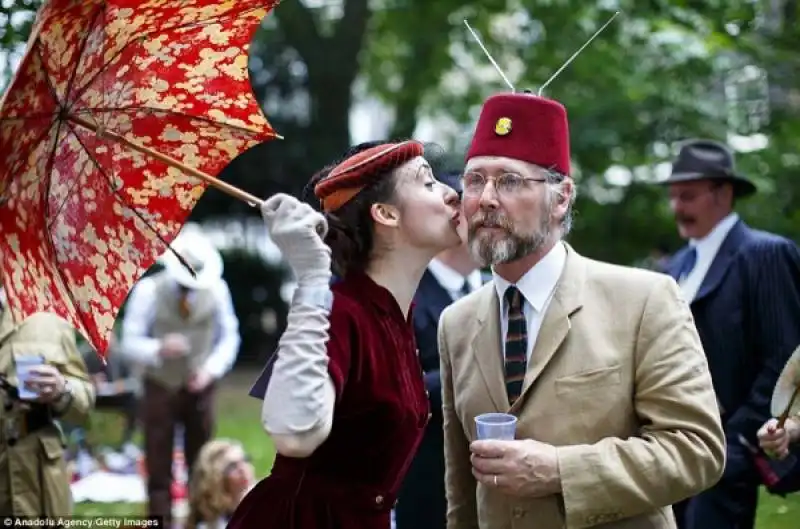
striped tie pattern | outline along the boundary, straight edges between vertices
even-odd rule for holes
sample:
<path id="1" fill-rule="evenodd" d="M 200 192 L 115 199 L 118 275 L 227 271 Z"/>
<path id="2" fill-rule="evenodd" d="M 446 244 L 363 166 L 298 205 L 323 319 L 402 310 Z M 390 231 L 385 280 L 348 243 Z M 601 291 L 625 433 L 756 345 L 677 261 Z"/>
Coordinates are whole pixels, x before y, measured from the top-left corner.
<path id="1" fill-rule="evenodd" d="M 508 328 L 505 343 L 505 380 L 509 403 L 513 405 L 521 393 L 527 366 L 527 328 L 525 316 L 523 310 L 523 296 L 516 287 L 511 286 L 506 290 L 505 299 L 509 306 L 508 317 Z"/>

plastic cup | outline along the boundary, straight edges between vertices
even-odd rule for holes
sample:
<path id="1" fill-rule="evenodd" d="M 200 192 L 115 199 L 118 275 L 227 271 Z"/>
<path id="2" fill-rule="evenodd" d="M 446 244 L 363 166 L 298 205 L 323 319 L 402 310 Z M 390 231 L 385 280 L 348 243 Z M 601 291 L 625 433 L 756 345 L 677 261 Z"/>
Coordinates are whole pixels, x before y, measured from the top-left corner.
<path id="1" fill-rule="evenodd" d="M 27 387 L 26 383 L 29 379 L 31 375 L 31 368 L 44 364 L 44 357 L 35 355 L 27 355 L 23 356 L 16 356 L 14 360 L 16 365 L 16 370 L 18 382 L 18 395 L 21 400 L 31 400 L 36 399 L 39 395 L 38 391 L 31 390 Z"/>
<path id="2" fill-rule="evenodd" d="M 513 415 L 504 413 L 487 413 L 475 417 L 477 438 L 481 440 L 489 439 L 500 440 L 514 440 L 515 436 L 517 421 L 517 417 Z"/>

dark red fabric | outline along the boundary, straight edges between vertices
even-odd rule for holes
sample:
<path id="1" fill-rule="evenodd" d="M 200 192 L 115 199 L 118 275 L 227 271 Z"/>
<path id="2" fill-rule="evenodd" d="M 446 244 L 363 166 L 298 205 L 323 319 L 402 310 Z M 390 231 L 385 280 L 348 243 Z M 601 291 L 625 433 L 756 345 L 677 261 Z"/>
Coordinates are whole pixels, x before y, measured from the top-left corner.
<path id="1" fill-rule="evenodd" d="M 564 175 L 570 176 L 570 148 L 568 119 L 565 107 L 560 102 L 526 93 L 503 93 L 492 96 L 484 103 L 471 144 L 466 156 L 467 160 L 479 156 L 502 156 L 532 163 L 542 167 L 555 170 Z M 504 121 L 498 129 L 498 121 L 505 118 Z"/>
<path id="2" fill-rule="evenodd" d="M 330 437 L 309 458 L 293 459 L 278 455 L 270 476 L 261 481 L 243 500 L 227 527 L 234 529 L 389 529 L 390 513 L 400 484 L 416 451 L 428 419 L 429 409 L 410 316 L 406 320 L 390 292 L 376 284 L 365 274 L 354 272 L 333 287 L 334 295 L 328 351 L 330 359 L 329 370 L 337 390 L 337 399 Z"/>

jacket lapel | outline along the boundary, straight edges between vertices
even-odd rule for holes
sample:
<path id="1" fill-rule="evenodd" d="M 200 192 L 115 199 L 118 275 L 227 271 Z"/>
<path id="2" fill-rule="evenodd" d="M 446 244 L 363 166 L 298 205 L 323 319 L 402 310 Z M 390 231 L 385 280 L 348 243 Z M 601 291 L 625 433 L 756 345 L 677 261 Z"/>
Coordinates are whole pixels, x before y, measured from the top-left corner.
<path id="1" fill-rule="evenodd" d="M 681 266 L 686 258 L 687 253 L 690 251 L 691 247 L 689 246 L 684 246 L 671 257 L 668 264 L 666 268 L 666 273 L 672 277 L 677 281 L 679 280 L 679 273 L 681 269 Z"/>
<path id="2" fill-rule="evenodd" d="M 505 385 L 504 367 L 501 343 L 501 327 L 499 317 L 499 303 L 493 282 L 484 288 L 480 293 L 481 298 L 478 302 L 479 306 L 477 317 L 478 325 L 477 331 L 472 344 L 472 352 L 475 358 L 479 370 L 487 386 L 492 401 L 497 411 L 506 411 L 509 407 L 509 403 Z"/>
<path id="3" fill-rule="evenodd" d="M 453 300 L 448 292 L 438 281 L 429 270 L 426 269 L 420 282 L 417 292 L 417 304 L 423 308 L 434 323 L 438 322 L 441 312 L 448 306 L 453 303 Z"/>
<path id="4" fill-rule="evenodd" d="M 517 409 L 524 400 L 526 393 L 532 386 L 557 353 L 571 328 L 570 317 L 582 307 L 582 294 L 585 277 L 585 260 L 568 245 L 564 243 L 567 249 L 567 257 L 563 272 L 557 284 L 550 304 L 546 311 L 529 361 L 521 395 L 512 408 Z"/>
<path id="5" fill-rule="evenodd" d="M 747 233 L 748 228 L 740 219 L 733 227 L 728 234 L 719 249 L 695 297 L 691 303 L 695 303 L 712 293 L 721 283 L 733 260 L 735 255 Z"/>

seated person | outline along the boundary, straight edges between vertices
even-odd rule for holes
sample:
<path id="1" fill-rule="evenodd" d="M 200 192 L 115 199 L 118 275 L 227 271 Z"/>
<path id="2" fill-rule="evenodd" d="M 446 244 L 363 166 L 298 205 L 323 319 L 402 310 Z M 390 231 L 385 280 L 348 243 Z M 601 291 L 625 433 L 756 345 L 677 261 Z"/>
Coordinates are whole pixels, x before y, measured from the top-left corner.
<path id="1" fill-rule="evenodd" d="M 189 489 L 189 516 L 183 529 L 222 529 L 226 526 L 228 519 L 243 498 L 255 484 L 254 470 L 243 448 L 238 442 L 226 439 L 216 439 L 205 444 L 201 450 L 194 468 Z"/>

